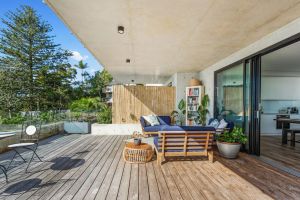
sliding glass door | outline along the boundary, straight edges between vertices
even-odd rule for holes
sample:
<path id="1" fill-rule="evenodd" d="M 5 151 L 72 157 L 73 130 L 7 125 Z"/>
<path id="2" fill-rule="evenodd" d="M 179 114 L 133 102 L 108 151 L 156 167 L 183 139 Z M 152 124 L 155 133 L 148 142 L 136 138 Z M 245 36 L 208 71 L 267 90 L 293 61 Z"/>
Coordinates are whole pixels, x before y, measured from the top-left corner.
<path id="1" fill-rule="evenodd" d="M 243 127 L 243 64 L 239 64 L 228 69 L 220 71 L 221 72 L 216 73 L 216 86 L 215 91 L 216 95 L 215 102 L 215 117 L 219 119 L 225 119 L 228 121 L 233 121 L 237 127 Z"/>
<path id="2" fill-rule="evenodd" d="M 254 58 L 221 70 L 215 73 L 215 117 L 219 119 L 225 119 L 234 122 L 235 126 L 243 128 L 244 132 L 248 137 L 248 142 L 245 146 L 245 148 L 249 153 L 259 155 L 259 133 L 260 129 L 259 120 L 260 113 L 259 112 L 259 105 L 260 97 L 256 95 L 260 94 L 260 76 L 256 76 L 259 71 L 259 60 Z"/>

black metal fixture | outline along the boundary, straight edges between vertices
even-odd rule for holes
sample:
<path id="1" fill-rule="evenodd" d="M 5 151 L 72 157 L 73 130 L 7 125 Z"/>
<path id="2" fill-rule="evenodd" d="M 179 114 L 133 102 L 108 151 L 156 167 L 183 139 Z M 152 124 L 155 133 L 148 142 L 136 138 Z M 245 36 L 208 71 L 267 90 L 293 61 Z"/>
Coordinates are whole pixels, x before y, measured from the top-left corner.
<path id="1" fill-rule="evenodd" d="M 130 63 L 130 59 L 127 58 L 126 61 L 126 63 Z"/>
<path id="2" fill-rule="evenodd" d="M 120 34 L 124 34 L 124 27 L 122 26 L 118 26 L 118 33 Z"/>

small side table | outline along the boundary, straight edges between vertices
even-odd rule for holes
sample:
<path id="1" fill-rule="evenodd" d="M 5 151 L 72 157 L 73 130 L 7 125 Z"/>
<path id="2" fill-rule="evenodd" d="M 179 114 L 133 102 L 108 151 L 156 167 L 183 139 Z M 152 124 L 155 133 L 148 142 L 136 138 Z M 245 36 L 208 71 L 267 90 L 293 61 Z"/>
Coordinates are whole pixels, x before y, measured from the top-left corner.
<path id="1" fill-rule="evenodd" d="M 16 133 L 12 132 L 0 132 L 0 140 L 2 140 L 2 139 L 16 135 Z M 6 180 L 6 182 L 8 182 L 7 171 L 6 167 L 0 164 L 0 170 L 4 173 Z"/>
<path id="2" fill-rule="evenodd" d="M 136 145 L 132 142 L 128 142 L 127 144 L 126 142 L 123 152 L 123 157 L 126 162 L 133 163 L 144 163 L 149 162 L 152 158 L 154 151 L 153 153 L 153 149 L 151 145 L 144 143 L 139 144 L 141 145 Z"/>

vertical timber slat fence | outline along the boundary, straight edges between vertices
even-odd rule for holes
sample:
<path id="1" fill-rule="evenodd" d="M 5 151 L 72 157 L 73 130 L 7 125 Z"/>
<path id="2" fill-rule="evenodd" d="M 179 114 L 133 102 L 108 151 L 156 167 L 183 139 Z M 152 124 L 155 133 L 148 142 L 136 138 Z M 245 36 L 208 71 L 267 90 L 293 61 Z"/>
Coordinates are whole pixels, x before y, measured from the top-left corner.
<path id="1" fill-rule="evenodd" d="M 145 115 L 151 114 L 162 115 L 170 115 L 175 108 L 175 87 L 155 86 L 132 86 L 114 85 L 113 88 L 112 118 L 112 123 L 117 124 L 124 124 L 139 123 L 140 116 Z"/>

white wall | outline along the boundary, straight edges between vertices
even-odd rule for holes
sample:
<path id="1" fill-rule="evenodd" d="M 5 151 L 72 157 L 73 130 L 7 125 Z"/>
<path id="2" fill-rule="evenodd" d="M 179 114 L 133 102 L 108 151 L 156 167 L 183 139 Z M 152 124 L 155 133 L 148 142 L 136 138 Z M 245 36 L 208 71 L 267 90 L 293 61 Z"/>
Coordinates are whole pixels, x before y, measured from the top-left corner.
<path id="1" fill-rule="evenodd" d="M 261 99 L 266 100 L 300 100 L 300 87 L 299 89 L 300 83 L 300 77 L 262 77 Z"/>
<path id="2" fill-rule="evenodd" d="M 248 46 L 236 52 L 222 60 L 200 72 L 199 75 L 200 80 L 204 83 L 206 93 L 209 95 L 211 102 L 209 108 L 211 114 L 213 111 L 214 91 L 214 72 L 222 68 L 254 54 L 275 44 L 279 42 L 289 38 L 299 33 L 300 33 L 300 17 L 292 22 L 255 42 Z"/>
<path id="3" fill-rule="evenodd" d="M 185 101 L 185 90 L 188 85 L 189 87 L 189 81 L 193 78 L 199 78 L 199 76 L 198 72 L 194 72 L 196 73 L 176 73 L 171 76 L 165 83 L 165 85 L 170 84 L 168 83 L 172 82 L 172 86 L 176 87 L 176 103 L 175 101 L 176 108 L 181 99 L 184 99 Z"/>

